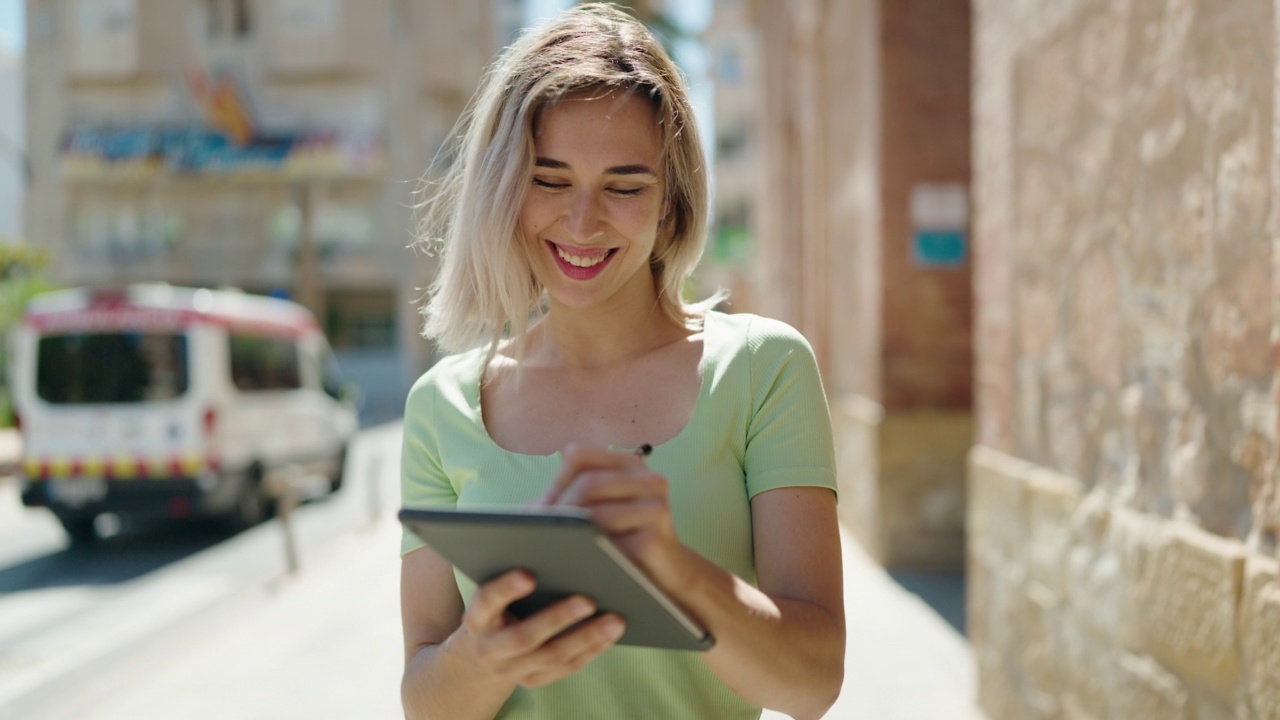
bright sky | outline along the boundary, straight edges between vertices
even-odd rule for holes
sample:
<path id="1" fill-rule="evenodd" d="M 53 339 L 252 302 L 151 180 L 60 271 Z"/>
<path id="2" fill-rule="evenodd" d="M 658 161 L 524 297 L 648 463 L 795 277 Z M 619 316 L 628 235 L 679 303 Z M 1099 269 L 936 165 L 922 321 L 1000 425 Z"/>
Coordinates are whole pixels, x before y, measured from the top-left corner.
<path id="1" fill-rule="evenodd" d="M 20 52 L 24 42 L 24 0 L 0 0 L 0 46 Z"/>
<path id="2" fill-rule="evenodd" d="M 667 8 L 680 24 L 695 30 L 703 29 L 709 20 L 712 6 L 711 0 L 682 0 L 684 1 L 665 4 Z M 573 4 L 573 0 L 526 0 L 526 18 L 533 22 L 554 16 L 561 9 Z M 0 2 L 17 1 L 19 0 L 0 0 Z"/>

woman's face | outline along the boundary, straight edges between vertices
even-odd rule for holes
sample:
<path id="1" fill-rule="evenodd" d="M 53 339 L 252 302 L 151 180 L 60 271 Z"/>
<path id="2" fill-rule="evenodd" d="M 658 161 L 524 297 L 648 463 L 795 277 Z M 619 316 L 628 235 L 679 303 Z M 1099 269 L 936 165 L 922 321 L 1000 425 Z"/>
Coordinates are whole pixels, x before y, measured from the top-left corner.
<path id="1" fill-rule="evenodd" d="M 534 140 L 536 161 L 520 214 L 520 228 L 529 247 L 534 275 L 547 290 L 553 306 L 584 308 L 606 304 L 654 301 L 655 293 L 649 263 L 661 220 L 664 192 L 661 161 L 662 142 L 652 106 L 643 96 L 619 91 L 606 94 L 571 94 L 542 110 Z"/>

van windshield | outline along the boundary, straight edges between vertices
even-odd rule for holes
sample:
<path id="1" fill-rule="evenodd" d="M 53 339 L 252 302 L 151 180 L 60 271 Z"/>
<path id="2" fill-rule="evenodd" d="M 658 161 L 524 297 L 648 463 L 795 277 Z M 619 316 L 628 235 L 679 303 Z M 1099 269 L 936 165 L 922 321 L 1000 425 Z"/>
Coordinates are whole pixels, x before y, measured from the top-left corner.
<path id="1" fill-rule="evenodd" d="M 96 332 L 41 337 L 38 345 L 37 392 L 40 398 L 53 404 L 134 403 L 174 399 L 185 393 L 188 387 L 187 337 L 181 333 Z"/>

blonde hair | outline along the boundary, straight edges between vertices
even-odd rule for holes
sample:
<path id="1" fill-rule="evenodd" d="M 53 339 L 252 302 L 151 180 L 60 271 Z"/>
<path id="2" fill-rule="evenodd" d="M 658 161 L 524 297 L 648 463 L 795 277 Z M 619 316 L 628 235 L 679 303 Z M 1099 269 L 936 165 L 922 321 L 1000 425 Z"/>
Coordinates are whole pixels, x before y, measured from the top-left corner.
<path id="1" fill-rule="evenodd" d="M 417 242 L 441 255 L 441 264 L 422 311 L 425 317 L 424 334 L 450 353 L 489 344 L 491 354 L 505 334 L 520 336 L 544 310 L 543 289 L 535 280 L 526 243 L 520 242 L 519 213 L 532 176 L 535 157 L 533 138 L 540 111 L 568 93 L 585 90 L 634 92 L 652 102 L 662 139 L 666 211 L 650 262 L 662 312 L 678 324 L 697 329 L 706 310 L 722 297 L 691 305 L 683 302 L 680 292 L 702 255 L 707 228 L 708 190 L 703 151 L 683 75 L 651 32 L 642 23 L 613 6 L 595 3 L 575 7 L 547 26 L 527 31 L 489 67 L 452 137 L 455 160 L 439 184 L 423 186 L 433 194 L 423 203 Z"/>

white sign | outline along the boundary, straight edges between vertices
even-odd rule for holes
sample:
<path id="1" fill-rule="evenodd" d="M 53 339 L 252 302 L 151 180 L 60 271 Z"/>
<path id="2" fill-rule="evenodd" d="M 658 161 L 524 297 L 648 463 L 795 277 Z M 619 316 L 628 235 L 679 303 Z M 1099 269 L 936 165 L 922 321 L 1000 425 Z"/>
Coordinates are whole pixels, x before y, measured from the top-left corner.
<path id="1" fill-rule="evenodd" d="M 961 183 L 924 183 L 913 186 L 910 195 L 910 218 L 913 228 L 942 229 L 966 229 L 969 222 L 969 205 L 967 187 Z"/>

